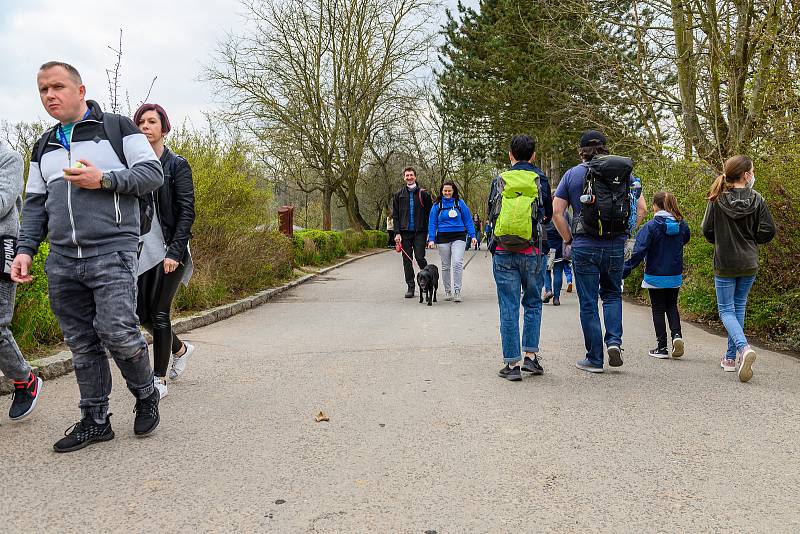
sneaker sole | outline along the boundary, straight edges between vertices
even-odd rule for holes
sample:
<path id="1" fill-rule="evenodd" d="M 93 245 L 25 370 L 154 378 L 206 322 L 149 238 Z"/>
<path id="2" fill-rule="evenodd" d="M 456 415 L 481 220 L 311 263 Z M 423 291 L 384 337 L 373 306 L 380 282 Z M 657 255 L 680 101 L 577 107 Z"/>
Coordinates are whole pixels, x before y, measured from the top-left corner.
<path id="1" fill-rule="evenodd" d="M 604 373 L 604 369 L 602 368 L 583 366 L 576 364 L 576 368 L 585 371 L 596 374 L 599 374 Z"/>
<path id="2" fill-rule="evenodd" d="M 37 394 L 28 410 L 20 416 L 14 417 L 9 417 L 11 421 L 17 422 L 22 420 L 29 416 L 33 412 L 37 405 L 42 390 L 43 382 L 41 378 L 36 377 L 38 382 L 37 385 Z"/>
<path id="3" fill-rule="evenodd" d="M 745 383 L 749 381 L 753 377 L 753 373 L 752 366 L 756 359 L 756 354 L 753 350 L 749 350 L 743 357 L 742 365 L 740 367 L 738 371 L 738 377 L 741 382 Z"/>
<path id="4" fill-rule="evenodd" d="M 521 371 L 524 372 L 530 373 L 533 375 L 543 375 L 545 371 L 536 369 L 530 369 L 523 367 L 521 367 Z"/>
<path id="5" fill-rule="evenodd" d="M 649 353 L 649 357 L 650 356 L 657 359 L 669 359 L 671 355 L 667 354 L 659 354 Z"/>
<path id="6" fill-rule="evenodd" d="M 723 371 L 728 372 L 734 372 L 736 371 L 736 367 L 734 366 L 730 367 L 722 366 Z"/>
<path id="7" fill-rule="evenodd" d="M 160 422 L 160 414 L 159 414 L 155 422 L 150 428 L 145 431 L 140 432 L 134 431 L 135 436 L 140 437 L 144 437 L 152 433 L 158 426 Z"/>
<path id="8" fill-rule="evenodd" d="M 673 346 L 672 357 L 675 358 L 681 358 L 684 354 L 684 341 L 680 338 L 676 338 L 673 342 Z"/>
<path id="9" fill-rule="evenodd" d="M 623 365 L 623 361 L 621 357 L 621 349 L 615 347 L 608 349 L 608 354 L 609 366 L 614 367 L 619 367 Z"/>
<path id="10" fill-rule="evenodd" d="M 498 376 L 509 381 L 521 381 L 522 379 L 521 375 L 517 375 L 511 376 L 505 375 L 498 373 Z"/>
<path id="11" fill-rule="evenodd" d="M 90 439 L 85 442 L 69 448 L 63 449 L 59 449 L 54 446 L 53 448 L 55 452 L 60 453 L 64 453 L 76 451 L 84 448 L 94 443 L 105 442 L 115 439 L 115 435 L 113 429 L 109 434 L 101 436 L 97 438 Z"/>

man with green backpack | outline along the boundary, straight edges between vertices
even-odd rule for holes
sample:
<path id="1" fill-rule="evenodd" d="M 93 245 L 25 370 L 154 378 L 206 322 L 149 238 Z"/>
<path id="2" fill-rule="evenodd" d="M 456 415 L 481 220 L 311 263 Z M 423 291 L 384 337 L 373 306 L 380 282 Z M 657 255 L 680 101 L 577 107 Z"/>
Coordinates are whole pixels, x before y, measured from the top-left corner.
<path id="1" fill-rule="evenodd" d="M 535 141 L 528 135 L 517 135 L 511 142 L 509 156 L 512 166 L 494 180 L 489 197 L 488 220 L 492 223 L 493 232 L 488 246 L 493 255 L 493 272 L 496 283 L 500 313 L 500 327 L 504 365 L 497 375 L 511 381 L 522 380 L 522 370 L 538 376 L 544 372 L 538 358 L 542 310 L 541 291 L 541 219 L 552 215 L 552 201 L 546 179 L 533 163 L 535 159 Z M 519 316 L 520 302 L 524 308 L 523 331 L 520 339 Z"/>

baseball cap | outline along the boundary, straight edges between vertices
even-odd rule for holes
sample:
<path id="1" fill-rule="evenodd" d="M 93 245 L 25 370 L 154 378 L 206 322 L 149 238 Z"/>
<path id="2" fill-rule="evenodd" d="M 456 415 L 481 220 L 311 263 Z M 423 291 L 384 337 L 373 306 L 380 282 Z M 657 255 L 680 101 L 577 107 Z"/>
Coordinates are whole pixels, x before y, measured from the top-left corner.
<path id="1" fill-rule="evenodd" d="M 586 147 L 605 146 L 607 143 L 607 139 L 603 133 L 599 131 L 595 130 L 587 130 L 582 134 L 580 141 L 580 147 Z"/>

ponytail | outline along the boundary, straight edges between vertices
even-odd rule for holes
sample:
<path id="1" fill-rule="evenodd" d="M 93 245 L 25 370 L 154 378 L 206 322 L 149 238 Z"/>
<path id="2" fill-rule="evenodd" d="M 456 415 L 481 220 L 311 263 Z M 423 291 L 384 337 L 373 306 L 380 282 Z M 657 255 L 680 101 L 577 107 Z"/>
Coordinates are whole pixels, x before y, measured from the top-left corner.
<path id="1" fill-rule="evenodd" d="M 749 157 L 742 155 L 737 155 L 726 160 L 723 167 L 723 174 L 717 177 L 711 187 L 707 199 L 713 202 L 717 201 L 724 192 L 732 190 L 735 184 L 741 182 L 743 175 L 753 169 L 753 162 Z"/>
<path id="2" fill-rule="evenodd" d="M 678 207 L 678 203 L 676 197 L 671 193 L 662 191 L 655 194 L 653 198 L 653 203 L 660 209 L 669 212 L 677 221 L 682 221 L 683 217 Z"/>

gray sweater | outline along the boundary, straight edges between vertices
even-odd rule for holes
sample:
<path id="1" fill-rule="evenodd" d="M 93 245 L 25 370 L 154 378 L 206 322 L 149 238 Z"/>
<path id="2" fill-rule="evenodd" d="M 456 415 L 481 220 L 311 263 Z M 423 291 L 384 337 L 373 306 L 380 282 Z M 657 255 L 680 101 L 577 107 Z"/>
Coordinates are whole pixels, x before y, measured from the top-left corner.
<path id="1" fill-rule="evenodd" d="M 23 157 L 16 152 L 0 144 L 0 235 L 17 237 L 19 232 L 19 216 L 22 205 L 23 176 L 24 164 Z"/>

